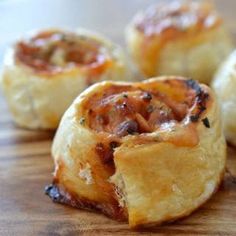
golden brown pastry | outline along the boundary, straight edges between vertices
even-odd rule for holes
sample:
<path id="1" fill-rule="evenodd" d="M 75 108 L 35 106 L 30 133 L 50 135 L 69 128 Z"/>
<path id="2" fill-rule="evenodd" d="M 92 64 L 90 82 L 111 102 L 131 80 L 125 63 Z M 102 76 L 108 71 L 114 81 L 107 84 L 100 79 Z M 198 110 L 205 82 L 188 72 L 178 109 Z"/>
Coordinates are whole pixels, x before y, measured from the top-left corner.
<path id="1" fill-rule="evenodd" d="M 225 30 L 222 20 L 212 5 L 206 1 L 166 1 L 156 6 L 150 6 L 147 10 L 137 14 L 127 28 L 126 35 L 128 48 L 134 60 L 143 74 L 148 77 L 159 75 L 176 75 L 187 76 L 205 83 L 210 82 L 216 69 L 220 63 L 232 50 L 232 44 L 228 34 Z"/>
<path id="2" fill-rule="evenodd" d="M 226 154 L 225 140 L 222 132 L 221 121 L 217 102 L 211 90 L 206 86 L 193 81 L 177 77 L 160 77 L 137 83 L 113 82 L 108 81 L 99 83 L 86 90 L 77 98 L 66 112 L 63 117 L 53 143 L 52 152 L 55 164 L 55 168 L 53 184 L 46 188 L 46 192 L 54 201 L 68 204 L 75 207 L 99 211 L 117 220 L 128 220 L 131 228 L 145 227 L 176 219 L 188 215 L 209 199 L 219 185 L 224 174 Z"/>
<path id="3" fill-rule="evenodd" d="M 53 29 L 40 32 L 32 36 L 27 39 L 18 41 L 7 53 L 4 64 L 4 69 L 1 83 L 15 122 L 21 126 L 31 128 L 54 129 L 58 126 L 60 119 L 64 112 L 81 91 L 92 84 L 104 80 L 121 80 L 121 78 L 129 78 L 128 71 L 123 53 L 120 47 L 114 44 L 102 36 L 81 29 L 76 32 L 71 32 Z"/>
<path id="4" fill-rule="evenodd" d="M 226 60 L 219 69 L 215 76 L 214 80 L 213 81 L 212 86 L 216 93 L 218 97 L 221 104 L 221 106 L 224 124 L 224 132 L 227 140 L 232 144 L 236 146 L 236 91 L 236 51 L 234 51 Z"/>

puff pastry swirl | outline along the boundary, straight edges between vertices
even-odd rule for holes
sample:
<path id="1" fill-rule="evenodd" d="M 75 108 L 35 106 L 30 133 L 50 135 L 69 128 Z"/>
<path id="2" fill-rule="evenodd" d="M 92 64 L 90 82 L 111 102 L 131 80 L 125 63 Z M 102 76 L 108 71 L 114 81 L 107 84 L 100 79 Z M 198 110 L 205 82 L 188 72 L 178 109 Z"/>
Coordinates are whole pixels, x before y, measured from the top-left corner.
<path id="1" fill-rule="evenodd" d="M 11 48 L 7 52 L 4 63 L 4 68 L 1 83 L 11 111 L 14 119 L 20 126 L 31 128 L 53 129 L 57 128 L 62 115 L 78 94 L 93 83 L 104 80 L 119 80 L 122 78 L 129 78 L 125 57 L 121 48 L 102 36 L 82 29 L 72 32 L 56 29 L 52 29 L 39 32 L 26 39 L 20 40 Z"/>
<path id="2" fill-rule="evenodd" d="M 63 117 L 53 143 L 52 152 L 55 164 L 55 168 L 53 184 L 46 188 L 46 193 L 56 202 L 66 203 L 75 207 L 100 211 L 116 220 L 128 220 L 131 228 L 145 227 L 176 219 L 188 215 L 206 201 L 216 190 L 221 181 L 225 167 L 226 149 L 217 102 L 211 90 L 206 86 L 193 81 L 177 77 L 160 77 L 137 83 L 113 82 L 108 81 L 99 83 L 88 88 L 77 98 L 66 112 Z"/>
<path id="3" fill-rule="evenodd" d="M 224 127 L 224 132 L 227 140 L 232 144 L 236 146 L 236 125 L 235 121 L 236 117 L 236 95 L 235 91 L 236 87 L 236 51 L 234 51 L 225 61 L 218 70 L 212 83 L 212 86 L 216 94 L 219 99 L 221 105 Z"/>
<path id="4" fill-rule="evenodd" d="M 155 6 L 151 6 L 146 10 L 137 14 L 127 28 L 126 35 L 128 48 L 134 60 L 143 74 L 148 77 L 159 75 L 177 75 L 190 77 L 201 82 L 209 84 L 219 64 L 231 51 L 233 47 L 231 40 L 223 25 L 223 21 L 214 8 L 208 1 L 179 1 L 166 1 L 161 4 Z"/>

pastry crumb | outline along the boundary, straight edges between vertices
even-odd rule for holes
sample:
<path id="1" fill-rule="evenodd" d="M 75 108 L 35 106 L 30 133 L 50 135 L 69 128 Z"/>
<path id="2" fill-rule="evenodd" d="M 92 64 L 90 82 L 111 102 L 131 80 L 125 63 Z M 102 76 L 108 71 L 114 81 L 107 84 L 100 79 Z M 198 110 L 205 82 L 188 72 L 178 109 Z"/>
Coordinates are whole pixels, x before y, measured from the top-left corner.
<path id="1" fill-rule="evenodd" d="M 90 185 L 94 183 L 93 177 L 92 176 L 91 167 L 89 163 L 88 164 L 87 162 L 85 167 L 80 169 L 78 176 L 82 179 L 85 180 L 86 184 Z"/>

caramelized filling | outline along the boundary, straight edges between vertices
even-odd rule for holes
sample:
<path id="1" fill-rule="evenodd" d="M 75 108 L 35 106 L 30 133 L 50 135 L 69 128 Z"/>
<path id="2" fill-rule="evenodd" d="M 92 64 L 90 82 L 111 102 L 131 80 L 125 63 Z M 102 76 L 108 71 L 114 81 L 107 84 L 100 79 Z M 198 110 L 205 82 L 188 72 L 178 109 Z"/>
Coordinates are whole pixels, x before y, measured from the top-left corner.
<path id="1" fill-rule="evenodd" d="M 87 125 L 92 129 L 98 132 L 104 132 L 115 135 L 118 137 L 122 137 L 129 135 L 154 132 L 164 125 L 170 123 L 181 123 L 186 117 L 194 103 L 197 102 L 198 91 L 191 87 L 190 82 L 179 81 L 165 81 L 157 83 L 157 82 L 148 88 L 136 86 L 119 86 L 113 85 L 108 88 L 101 94 L 94 94 L 85 105 L 85 109 L 87 112 Z"/>
<path id="2" fill-rule="evenodd" d="M 58 72 L 66 68 L 81 67 L 87 67 L 98 70 L 102 66 L 107 62 L 107 55 L 101 52 L 101 46 L 98 42 L 93 39 L 71 33 L 67 33 L 59 31 L 46 31 L 41 33 L 40 33 L 28 41 L 20 41 L 16 46 L 16 59 L 28 66 L 32 68 L 36 71 L 41 73 L 45 72 L 49 73 Z"/>
<path id="3" fill-rule="evenodd" d="M 147 9 L 142 15 L 138 15 L 134 20 L 134 23 L 137 29 L 146 34 L 146 35 L 159 34 L 166 31 L 180 31 L 183 33 L 188 29 L 195 27 L 200 30 L 206 28 L 211 28 L 219 24 L 221 20 L 211 4 L 207 2 L 200 2 L 178 1 L 177 0 L 171 2 L 163 3 L 156 6 L 152 6 Z"/>

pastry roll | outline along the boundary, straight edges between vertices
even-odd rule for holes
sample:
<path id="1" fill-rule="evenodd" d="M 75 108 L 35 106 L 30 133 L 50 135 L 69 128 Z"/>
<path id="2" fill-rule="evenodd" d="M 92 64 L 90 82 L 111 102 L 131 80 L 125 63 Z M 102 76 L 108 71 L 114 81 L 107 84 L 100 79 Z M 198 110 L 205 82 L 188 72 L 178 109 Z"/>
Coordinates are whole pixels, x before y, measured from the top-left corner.
<path id="1" fill-rule="evenodd" d="M 81 91 L 92 84 L 104 80 L 121 80 L 121 78 L 129 78 L 128 71 L 123 53 L 120 47 L 99 35 L 81 29 L 76 32 L 72 32 L 53 29 L 37 33 L 26 39 L 18 41 L 12 48 L 8 50 L 4 63 L 4 69 L 1 83 L 15 122 L 21 126 L 36 129 L 53 129 L 57 128 L 61 117 L 68 107 Z"/>
<path id="2" fill-rule="evenodd" d="M 212 86 L 220 101 L 221 105 L 222 112 L 224 124 L 224 132 L 227 140 L 232 144 L 236 146 L 236 125 L 235 121 L 236 117 L 236 95 L 235 91 L 236 87 L 236 51 L 234 51 L 226 60 L 218 70 L 212 83 Z"/>
<path id="3" fill-rule="evenodd" d="M 128 48 L 134 60 L 143 74 L 148 77 L 159 75 L 178 75 L 190 77 L 204 83 L 210 82 L 216 69 L 221 61 L 229 54 L 232 49 L 232 44 L 230 38 L 223 25 L 222 20 L 211 4 L 205 1 L 166 1 L 161 4 L 149 7 L 146 11 L 141 12 L 137 14 L 127 28 L 126 35 Z"/>
<path id="4" fill-rule="evenodd" d="M 225 139 L 222 133 L 221 121 L 217 102 L 211 90 L 206 86 L 193 81 L 177 77 L 162 77 L 134 83 L 105 81 L 92 86 L 81 94 L 64 114 L 52 146 L 52 154 L 55 164 L 53 184 L 46 188 L 46 192 L 54 201 L 68 204 L 75 207 L 99 211 L 117 220 L 127 220 L 131 228 L 146 227 L 172 220 L 188 215 L 209 199 L 219 185 L 223 176 L 225 167 L 226 151 Z"/>

